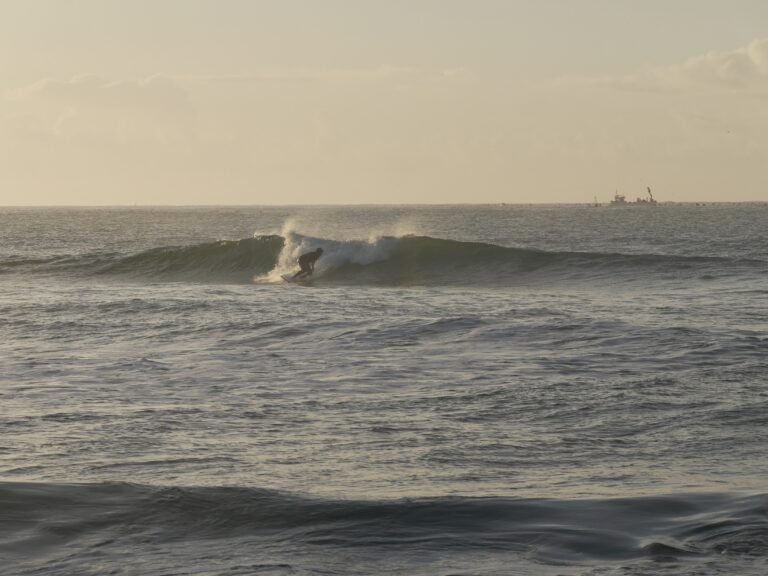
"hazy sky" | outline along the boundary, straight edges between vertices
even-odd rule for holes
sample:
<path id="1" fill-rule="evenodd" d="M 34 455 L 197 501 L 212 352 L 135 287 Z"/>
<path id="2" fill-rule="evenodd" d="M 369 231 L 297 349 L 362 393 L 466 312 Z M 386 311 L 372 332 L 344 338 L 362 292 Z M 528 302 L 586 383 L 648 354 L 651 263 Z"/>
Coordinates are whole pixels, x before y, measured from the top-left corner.
<path id="1" fill-rule="evenodd" d="M 759 0 L 0 0 L 0 205 L 63 204 L 239 204 L 437 202 L 584 202 L 609 199 L 616 190 L 634 198 L 651 185 L 660 201 L 768 200 L 768 1 Z"/>

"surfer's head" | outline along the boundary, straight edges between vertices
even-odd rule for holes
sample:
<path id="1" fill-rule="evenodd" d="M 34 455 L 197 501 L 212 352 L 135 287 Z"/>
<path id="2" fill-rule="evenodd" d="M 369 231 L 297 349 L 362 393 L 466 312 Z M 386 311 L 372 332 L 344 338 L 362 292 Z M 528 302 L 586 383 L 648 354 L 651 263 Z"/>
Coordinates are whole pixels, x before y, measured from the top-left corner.
<path id="1" fill-rule="evenodd" d="M 319 247 L 316 249 L 316 253 L 319 255 L 321 255 L 323 253 L 323 249 Z"/>

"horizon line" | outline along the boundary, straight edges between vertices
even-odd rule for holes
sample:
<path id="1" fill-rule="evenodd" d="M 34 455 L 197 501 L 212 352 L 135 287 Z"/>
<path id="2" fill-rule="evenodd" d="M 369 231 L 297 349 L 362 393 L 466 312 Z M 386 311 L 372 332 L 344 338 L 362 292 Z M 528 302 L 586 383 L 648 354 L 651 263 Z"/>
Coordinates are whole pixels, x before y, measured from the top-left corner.
<path id="1" fill-rule="evenodd" d="M 0 209 L 13 208 L 190 208 L 263 207 L 350 207 L 355 206 L 364 207 L 368 206 L 383 207 L 408 206 L 515 206 L 584 206 L 595 207 L 594 202 L 451 202 L 447 203 L 431 202 L 396 203 L 391 202 L 383 203 L 369 202 L 371 203 L 296 203 L 274 204 L 265 203 L 241 204 L 237 203 L 227 204 L 142 204 L 138 203 L 130 204 L 0 204 Z M 768 200 L 688 200 L 684 201 L 659 201 L 656 205 L 707 204 L 767 204 Z M 598 203 L 599 207 L 610 206 L 609 202 Z"/>

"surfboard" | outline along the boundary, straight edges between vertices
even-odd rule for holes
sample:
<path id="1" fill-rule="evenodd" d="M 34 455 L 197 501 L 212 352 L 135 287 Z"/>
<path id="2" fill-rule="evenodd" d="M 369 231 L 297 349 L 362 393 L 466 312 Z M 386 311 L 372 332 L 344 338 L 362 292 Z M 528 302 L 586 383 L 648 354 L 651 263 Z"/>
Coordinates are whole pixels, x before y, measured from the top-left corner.
<path id="1" fill-rule="evenodd" d="M 281 278 L 286 282 L 296 284 L 303 284 L 312 279 L 305 276 L 303 277 L 295 278 L 291 275 L 285 274 L 281 274 Z"/>

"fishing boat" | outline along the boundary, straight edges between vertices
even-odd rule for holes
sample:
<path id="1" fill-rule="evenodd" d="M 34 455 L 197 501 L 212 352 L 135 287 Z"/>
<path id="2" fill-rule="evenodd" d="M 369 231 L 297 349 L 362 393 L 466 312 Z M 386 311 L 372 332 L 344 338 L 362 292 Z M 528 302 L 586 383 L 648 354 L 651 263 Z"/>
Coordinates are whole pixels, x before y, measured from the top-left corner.
<path id="1" fill-rule="evenodd" d="M 637 197 L 635 201 L 627 201 L 625 195 L 621 195 L 616 192 L 614 198 L 609 204 L 613 206 L 638 205 L 657 205 L 657 202 L 654 198 L 650 187 L 647 187 L 647 197 L 645 198 Z"/>

